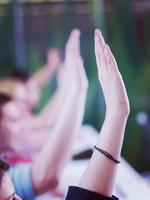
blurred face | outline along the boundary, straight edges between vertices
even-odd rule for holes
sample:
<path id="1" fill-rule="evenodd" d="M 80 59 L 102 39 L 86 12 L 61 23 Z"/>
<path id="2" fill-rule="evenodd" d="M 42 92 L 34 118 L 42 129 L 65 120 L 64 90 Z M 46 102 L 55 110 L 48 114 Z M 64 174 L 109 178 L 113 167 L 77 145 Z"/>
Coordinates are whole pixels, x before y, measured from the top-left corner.
<path id="1" fill-rule="evenodd" d="M 27 113 L 28 113 L 28 112 L 30 109 L 28 104 L 29 98 L 28 89 L 27 91 L 26 85 L 22 83 L 18 83 L 16 86 L 15 93 L 15 99 L 19 107 L 19 108 L 21 111 L 23 115 Z"/>
<path id="2" fill-rule="evenodd" d="M 19 110 L 20 110 L 22 115 L 25 116 L 26 114 L 28 115 L 31 111 L 38 100 L 38 97 L 36 85 L 35 85 L 33 81 L 33 83 L 29 81 L 26 84 L 17 82 L 15 89 L 15 101 L 17 102 Z"/>
<path id="3" fill-rule="evenodd" d="M 14 187 L 12 183 L 11 179 L 7 173 L 4 173 L 4 175 L 2 179 L 2 181 L 0 187 L 0 200 L 21 200 L 21 198 L 16 195 Z"/>
<path id="4" fill-rule="evenodd" d="M 15 93 L 14 97 L 16 102 L 18 105 L 18 109 L 21 111 L 22 115 L 25 115 L 30 113 L 32 109 L 36 106 L 39 100 L 40 96 L 40 90 L 38 86 L 35 81 L 30 79 L 26 84 L 19 82 L 16 83 L 15 88 Z"/>
<path id="5" fill-rule="evenodd" d="M 19 118 L 20 118 L 21 114 L 21 112 L 18 106 L 17 102 L 13 101 L 11 101 L 7 103 L 3 106 L 2 111 L 3 118 L 8 119 L 15 120 Z"/>
<path id="6" fill-rule="evenodd" d="M 28 100 L 28 92 L 26 88 L 25 84 L 21 83 L 17 83 L 15 89 L 15 99 L 20 102 L 27 102 Z"/>

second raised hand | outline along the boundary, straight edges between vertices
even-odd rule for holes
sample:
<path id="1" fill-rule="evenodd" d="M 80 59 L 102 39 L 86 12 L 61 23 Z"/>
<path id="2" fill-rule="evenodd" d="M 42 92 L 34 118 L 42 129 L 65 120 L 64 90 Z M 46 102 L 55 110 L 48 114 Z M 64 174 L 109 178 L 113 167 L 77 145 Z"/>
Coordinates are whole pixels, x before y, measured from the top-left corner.
<path id="1" fill-rule="evenodd" d="M 81 91 L 82 90 L 86 91 L 88 87 L 88 82 L 84 68 L 83 61 L 83 60 L 80 54 L 80 31 L 77 29 L 75 29 L 71 31 L 69 38 L 66 45 L 65 54 L 65 60 L 64 64 L 66 68 L 66 72 L 67 72 L 69 78 L 68 82 L 73 86 L 74 86 Z"/>
<path id="2" fill-rule="evenodd" d="M 120 112 L 120 113 L 125 115 L 126 116 L 129 111 L 129 103 L 124 83 L 121 75 L 118 69 L 118 67 L 115 59 L 109 47 L 105 42 L 100 30 L 97 29 L 95 32 L 95 52 L 99 79 L 103 92 L 106 104 L 106 108 L 107 112 L 117 113 Z"/>

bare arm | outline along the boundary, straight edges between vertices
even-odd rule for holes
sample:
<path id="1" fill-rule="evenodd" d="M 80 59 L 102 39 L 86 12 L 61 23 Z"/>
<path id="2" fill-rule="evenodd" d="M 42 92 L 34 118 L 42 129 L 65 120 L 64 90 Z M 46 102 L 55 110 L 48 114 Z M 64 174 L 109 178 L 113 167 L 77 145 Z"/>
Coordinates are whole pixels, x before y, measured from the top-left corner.
<path id="1" fill-rule="evenodd" d="M 49 101 L 41 112 L 37 117 L 37 119 L 38 119 L 45 122 L 45 125 L 46 123 L 48 127 L 52 127 L 55 123 L 60 112 L 61 108 L 66 100 L 67 93 L 68 93 L 67 89 L 69 86 L 68 84 L 67 86 L 66 79 L 67 77 L 65 73 L 66 70 L 64 66 L 61 66 L 61 68 L 58 72 L 58 85 L 57 89 L 54 94 L 52 98 Z"/>
<path id="2" fill-rule="evenodd" d="M 43 131 L 43 129 L 51 128 L 54 124 L 56 120 L 60 110 L 65 100 L 66 92 L 67 92 L 66 89 L 68 86 L 66 82 L 66 76 L 65 72 L 66 70 L 63 64 L 58 71 L 58 85 L 57 89 L 52 97 L 40 113 L 35 115 L 31 115 L 23 120 L 21 121 L 20 126 L 25 127 L 26 127 L 27 131 L 29 131 L 29 129 L 32 132 L 39 130 L 37 131 Z"/>
<path id="3" fill-rule="evenodd" d="M 68 95 L 65 93 L 69 91 L 66 91 L 69 86 L 70 88 L 70 86 L 66 80 L 67 78 L 67 67 L 64 65 L 68 65 L 65 61 L 60 67 L 58 71 L 57 72 L 57 89 L 54 94 L 52 98 L 49 101 L 41 112 L 37 117 L 37 121 L 38 120 L 45 123 L 43 124 L 47 124 L 47 126 L 52 127 L 56 121 L 57 117 L 59 114 L 59 112 L 64 103 L 65 100 L 66 102 L 66 96 Z M 75 63 L 78 62 L 82 62 L 82 60 L 80 57 L 80 55 L 78 51 L 78 61 L 75 62 L 73 56 L 73 52 L 71 56 L 70 56 L 72 60 L 70 64 L 69 62 L 69 65 L 72 65 L 73 60 Z M 73 76 L 73 70 L 69 75 L 69 77 L 71 73 L 72 75 L 71 77 L 74 79 Z M 72 52 L 69 50 L 68 50 L 68 51 Z M 79 49 L 77 50 L 79 51 Z M 77 65 L 78 67 L 78 64 Z"/>
<path id="4" fill-rule="evenodd" d="M 21 122 L 21 126 L 25 127 L 31 131 L 38 131 L 36 130 L 43 132 L 43 130 L 48 128 L 52 128 L 54 124 L 55 123 L 60 110 L 63 105 L 63 103 L 67 94 L 65 93 L 68 92 L 65 87 L 61 87 L 63 88 L 58 88 L 51 99 L 49 101 L 41 112 L 38 114 L 30 116 L 30 118 L 26 118 L 25 120 Z"/>
<path id="5" fill-rule="evenodd" d="M 100 31 L 98 29 L 95 33 L 95 51 L 97 63 L 99 78 L 100 83 L 103 90 L 104 95 L 106 104 L 106 114 L 104 123 L 102 128 L 100 134 L 99 138 L 97 142 L 97 147 L 98 147 L 106 151 L 114 157 L 114 158 L 119 159 L 120 157 L 121 150 L 124 134 L 127 119 L 129 112 L 129 104 L 128 99 L 123 81 L 117 66 L 115 59 L 112 54 L 109 48 L 105 43 Z M 96 150 L 94 152 L 87 168 L 80 182 L 80 187 L 102 194 L 106 196 L 111 197 L 114 184 L 115 176 L 116 176 L 117 164 Z"/>
<path id="6" fill-rule="evenodd" d="M 41 68 L 37 73 L 32 76 L 32 79 L 37 83 L 39 87 L 43 87 L 52 77 L 53 75 L 56 71 L 60 64 L 60 60 L 59 51 L 56 49 L 50 49 L 47 53 L 47 61 L 46 65 Z"/>
<path id="7" fill-rule="evenodd" d="M 22 154 L 24 151 L 32 157 L 35 152 L 43 147 L 44 146 L 48 138 L 48 136 L 53 133 L 52 132 L 53 126 L 57 125 L 57 120 L 59 116 L 62 111 L 62 107 L 64 107 L 67 98 L 71 91 L 68 87 L 69 86 L 70 87 L 69 83 L 67 87 L 63 86 L 56 91 L 53 98 L 52 99 L 45 108 L 43 112 L 38 115 L 32 115 L 20 120 L 18 124 L 18 122 L 13 122 L 10 127 L 10 124 L 9 127 L 9 137 L 12 136 L 13 138 L 13 145 L 8 142 L 8 138 L 6 143 L 11 147 L 13 151 L 17 152 Z M 12 134 L 15 132 L 19 132 L 19 134 Z M 47 135 L 49 129 L 49 135 L 48 134 Z M 76 98 L 76 96 L 73 97 Z"/>
<path id="8" fill-rule="evenodd" d="M 66 70 L 63 63 L 61 65 L 57 71 L 57 79 L 58 85 L 56 90 L 53 96 L 52 97 L 39 114 L 32 117 L 32 120 L 26 120 L 26 128 L 27 126 L 34 130 L 44 128 L 49 128 L 53 126 L 56 120 L 59 113 L 60 109 L 62 106 L 65 99 L 66 93 L 66 88 L 68 87 L 66 81 L 66 76 L 65 72 Z M 55 50 L 50 50 L 48 60 L 49 58 L 49 63 L 52 59 L 53 61 L 53 65 L 55 65 L 55 67 L 57 62 L 58 64 L 59 57 L 58 52 Z M 45 75 L 48 76 L 48 72 L 47 75 L 45 70 Z"/>
<path id="9" fill-rule="evenodd" d="M 36 192 L 39 194 L 43 193 L 56 186 L 59 177 L 66 163 L 71 156 L 72 149 L 71 151 L 72 144 L 76 135 L 79 131 L 81 126 L 84 112 L 84 108 L 87 90 L 87 82 L 85 72 L 84 72 L 82 60 L 79 53 L 79 31 L 74 30 L 71 34 L 67 44 L 66 51 L 66 62 L 67 70 L 66 72 L 68 77 L 66 80 L 69 86 L 67 90 L 67 94 L 66 99 L 62 107 L 56 123 L 53 129 L 51 136 L 49 137 L 45 146 L 41 151 L 34 162 L 32 168 L 33 185 Z"/>

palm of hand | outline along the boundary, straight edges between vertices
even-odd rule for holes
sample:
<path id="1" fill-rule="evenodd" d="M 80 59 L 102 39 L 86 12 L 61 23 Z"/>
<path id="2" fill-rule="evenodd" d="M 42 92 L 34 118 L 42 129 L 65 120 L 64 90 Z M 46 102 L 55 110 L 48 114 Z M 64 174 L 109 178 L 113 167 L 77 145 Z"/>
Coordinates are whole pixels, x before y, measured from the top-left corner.
<path id="1" fill-rule="evenodd" d="M 126 91 L 122 77 L 118 69 L 117 64 L 114 57 L 111 52 L 111 51 L 108 46 L 109 45 L 106 45 L 100 31 L 96 31 L 95 38 L 95 50 L 97 65 L 98 69 L 99 79 L 104 95 L 107 110 L 110 110 L 114 112 L 129 112 L 129 103 Z"/>
<path id="2" fill-rule="evenodd" d="M 69 84 L 75 85 L 76 86 L 81 88 L 79 89 L 83 89 L 86 90 L 88 87 L 88 82 L 84 68 L 83 62 L 82 58 L 80 54 L 80 34 L 79 30 L 73 30 L 71 33 L 66 46 L 65 57 L 65 61 L 66 71 L 68 75 L 69 80 Z"/>

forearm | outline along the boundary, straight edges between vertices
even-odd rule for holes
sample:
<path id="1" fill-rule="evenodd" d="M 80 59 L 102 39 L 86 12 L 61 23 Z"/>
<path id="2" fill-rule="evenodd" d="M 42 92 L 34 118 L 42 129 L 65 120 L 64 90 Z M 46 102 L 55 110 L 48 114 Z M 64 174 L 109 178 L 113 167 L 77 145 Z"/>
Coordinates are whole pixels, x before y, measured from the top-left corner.
<path id="1" fill-rule="evenodd" d="M 102 128 L 100 134 L 99 138 L 96 145 L 99 146 L 105 150 L 106 148 L 106 151 L 110 152 L 111 155 L 117 159 L 119 159 L 121 151 L 123 141 L 125 130 L 125 128 L 128 116 L 128 112 L 126 115 L 118 114 L 116 115 L 115 111 L 113 115 L 113 113 L 106 114 L 105 120 Z"/>
<path id="2" fill-rule="evenodd" d="M 71 147 L 74 140 L 76 133 L 80 131 L 79 130 L 81 126 L 84 110 L 84 106 L 86 94 L 80 93 L 80 94 L 76 91 L 69 91 L 68 90 L 69 94 L 64 103 L 57 121 L 57 125 L 54 128 L 52 133 L 47 142 L 45 146 L 39 154 L 33 165 L 33 171 L 32 169 L 35 186 L 36 188 L 36 183 L 40 183 L 40 182 L 44 181 L 42 184 L 45 191 L 47 189 L 45 185 L 45 189 L 44 187 L 44 183 L 46 186 L 48 182 L 51 183 L 53 179 L 54 176 L 56 180 L 57 178 L 63 170 L 64 166 L 68 160 L 71 156 Z M 40 172 L 40 176 L 41 180 L 36 180 L 38 179 L 36 175 L 36 173 L 39 168 L 41 169 Z M 40 185 L 38 189 L 36 190 L 40 193 L 44 192 L 40 190 Z"/>
<path id="3" fill-rule="evenodd" d="M 38 85 L 38 86 L 42 88 L 49 80 L 51 80 L 52 77 L 54 72 L 52 69 L 54 68 L 52 67 L 50 67 L 46 65 L 44 66 L 42 66 L 42 67 L 37 73 L 32 76 L 32 78 Z"/>
<path id="4" fill-rule="evenodd" d="M 34 115 L 30 116 L 27 118 L 21 121 L 20 124 L 21 127 L 24 127 L 24 130 L 27 132 L 34 132 L 42 130 L 46 128 L 49 128 L 48 124 L 43 120 L 45 119 L 43 119 L 38 115 Z"/>
<path id="5" fill-rule="evenodd" d="M 117 168 L 117 163 L 118 163 L 117 159 L 119 159 L 121 151 L 124 136 L 125 128 L 129 112 L 129 103 L 127 94 L 123 80 L 118 68 L 116 61 L 109 47 L 105 42 L 101 32 L 97 29 L 95 32 L 95 52 L 98 71 L 99 80 L 103 91 L 104 97 L 106 104 L 106 115 L 104 123 L 98 140 L 96 149 L 95 149 L 91 159 L 87 168 L 80 182 L 80 187 L 99 193 L 108 197 L 111 197 Z"/>
<path id="6" fill-rule="evenodd" d="M 64 105 L 64 114 L 59 118 L 57 123 L 59 123 L 54 131 L 54 133 L 51 138 L 52 141 L 55 141 L 53 154 L 53 158 L 52 160 L 56 163 L 54 163 L 56 171 L 56 173 L 61 174 L 62 171 L 66 163 L 71 158 L 72 154 L 72 145 L 74 142 L 79 132 L 82 125 L 82 123 L 84 112 L 84 107 L 85 103 L 86 95 L 82 93 L 81 93 L 77 95 L 79 96 L 78 97 L 72 96 L 72 102 L 69 106 L 68 104 L 65 108 L 65 102 Z M 67 115 L 67 111 L 69 111 L 68 113 Z M 57 148 L 60 147 L 60 149 Z"/>
<path id="7" fill-rule="evenodd" d="M 67 90 L 64 86 L 63 88 L 58 88 L 57 90 L 46 106 L 45 106 L 43 110 L 39 115 L 38 118 L 42 120 L 40 121 L 44 121 L 49 127 L 53 126 L 56 121 L 57 118 L 59 114 L 60 109 L 61 111 L 61 107 L 62 107 L 65 100 L 65 98 L 67 95 Z"/>
<path id="8" fill-rule="evenodd" d="M 51 128 L 54 124 L 61 108 L 63 105 L 64 99 L 65 101 L 65 96 L 67 96 L 67 92 L 66 88 L 62 88 L 57 90 L 52 98 L 45 107 L 42 112 L 36 115 L 28 116 L 30 117 L 23 119 L 25 120 L 21 121 L 21 126 L 26 128 L 27 131 L 32 131 L 30 132 L 42 130 L 47 128 Z"/>
<path id="9" fill-rule="evenodd" d="M 112 196 L 112 192 L 114 184 L 117 167 L 117 164 L 112 161 L 96 150 L 94 150 L 92 157 L 86 170 L 80 182 L 80 187 L 82 187 L 92 191 L 97 192 L 106 196 Z M 111 114 L 107 114 L 99 137 L 96 146 L 104 150 L 113 156 L 114 158 L 119 159 L 124 135 L 125 127 L 127 119 L 127 116 L 117 115 L 119 116 L 114 115 L 110 113 Z"/>
<path id="10" fill-rule="evenodd" d="M 82 58 L 80 56 L 79 45 L 80 47 L 80 32 L 76 30 L 71 32 L 70 36 L 66 45 L 65 60 L 66 72 L 66 76 L 64 80 L 67 85 L 67 89 L 66 96 L 58 116 L 57 122 L 53 128 L 53 131 L 47 143 L 40 153 L 37 158 L 33 164 L 32 171 L 33 183 L 35 190 L 38 194 L 48 190 L 53 181 L 56 183 L 66 163 L 71 156 L 72 148 L 72 143 L 74 142 L 75 136 L 79 131 L 81 127 L 83 117 L 85 101 L 87 92 L 88 84 L 85 71 L 84 70 Z M 37 178 L 37 172 L 39 176 Z"/>

